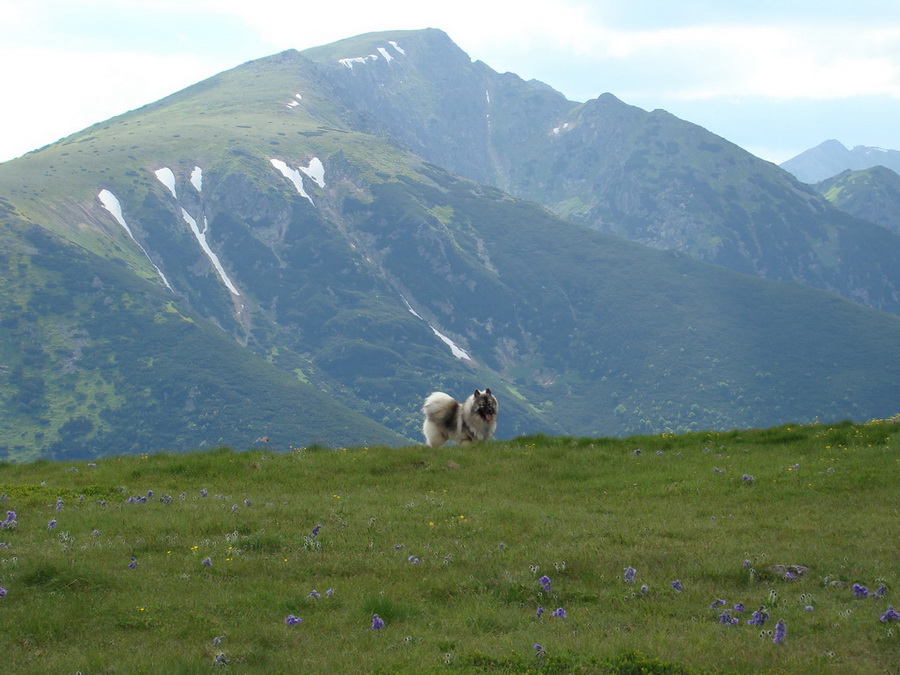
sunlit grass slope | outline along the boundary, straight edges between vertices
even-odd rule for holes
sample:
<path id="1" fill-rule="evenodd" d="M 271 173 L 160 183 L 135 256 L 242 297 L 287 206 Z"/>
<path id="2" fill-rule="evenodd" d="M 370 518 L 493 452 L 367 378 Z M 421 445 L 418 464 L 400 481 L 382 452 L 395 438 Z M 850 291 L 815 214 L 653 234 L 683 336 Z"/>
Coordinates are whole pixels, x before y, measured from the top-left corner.
<path id="1" fill-rule="evenodd" d="M 99 459 L 96 464 L 40 462 L 0 467 L 0 587 L 0 643 L 4 672 L 261 672 L 580 672 L 889 673 L 900 660 L 900 625 L 886 614 L 898 601 L 898 502 L 900 427 L 896 420 L 859 424 L 789 426 L 760 430 L 604 439 L 531 437 L 466 447 L 295 449 L 288 453 L 216 451 Z"/>

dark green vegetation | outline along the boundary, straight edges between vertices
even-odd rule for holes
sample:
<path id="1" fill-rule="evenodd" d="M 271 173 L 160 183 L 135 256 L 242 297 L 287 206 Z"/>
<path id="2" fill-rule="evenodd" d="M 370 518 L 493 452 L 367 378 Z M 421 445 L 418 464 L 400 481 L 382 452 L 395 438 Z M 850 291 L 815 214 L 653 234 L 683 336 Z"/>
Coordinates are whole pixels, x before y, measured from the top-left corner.
<path id="1" fill-rule="evenodd" d="M 207 672 L 218 657 L 234 672 L 860 673 L 890 673 L 900 658 L 900 624 L 879 621 L 890 606 L 898 607 L 896 486 L 900 477 L 900 424 L 895 420 L 859 424 L 788 426 L 758 430 L 639 436 L 622 439 L 532 436 L 465 447 L 350 448 L 332 451 L 315 446 L 284 453 L 229 450 L 107 458 L 95 462 L 38 462 L 0 466 L 0 509 L 14 513 L 0 530 L 0 640 L 5 672 Z M 761 626 L 747 623 L 762 606 L 770 619 Z M 772 642 L 779 619 L 788 627 L 783 643 Z M 381 630 L 371 630 L 373 613 L 386 623 Z M 723 612 L 739 623 L 721 623 Z"/>
<path id="2" fill-rule="evenodd" d="M 814 186 L 823 196 L 836 206 L 859 218 L 881 225 L 900 235 L 900 175 L 882 166 L 877 166 L 869 169 L 854 171 L 848 170 L 818 183 Z"/>
<path id="3" fill-rule="evenodd" d="M 462 172 L 534 199 L 550 177 L 566 176 L 566 214 L 576 219 L 576 202 L 596 193 L 596 183 L 576 180 L 575 164 L 602 182 L 631 181 L 627 197 L 607 200 L 617 223 L 651 222 L 647 193 L 678 195 L 689 171 L 692 189 L 745 224 L 749 236 L 817 269 L 837 270 L 852 259 L 866 270 L 850 273 L 857 286 L 823 285 L 874 307 L 888 307 L 897 270 L 891 233 L 854 219 L 856 234 L 877 231 L 884 240 L 849 236 L 826 201 L 777 170 L 695 127 L 660 112 L 645 114 L 606 95 L 576 108 L 547 87 L 473 63 L 438 30 L 369 35 L 303 53 L 289 52 L 254 61 L 0 166 L 0 459 L 79 458 L 229 445 L 242 450 L 269 438 L 273 451 L 303 446 L 400 445 L 418 438 L 420 400 L 437 388 L 463 399 L 476 387 L 490 386 L 500 397 L 500 438 L 535 433 L 587 436 L 768 426 L 793 421 L 881 418 L 894 413 L 900 394 L 900 320 L 895 316 L 811 287 L 738 273 L 675 251 L 657 251 L 564 219 L 496 188 L 461 177 Z M 537 138 L 565 111 L 574 145 L 545 156 Z M 103 190 L 116 196 L 131 236 L 98 199 Z M 379 46 L 394 56 L 344 65 L 338 60 L 378 53 Z M 612 174 L 587 160 L 596 155 L 623 169 Z M 309 197 L 275 167 L 284 161 Z M 766 210 L 772 221 L 739 214 L 750 207 Z M 440 333 L 472 358 L 456 359 Z M 170 169 L 176 195 L 155 172 Z M 827 235 L 827 243 L 808 235 L 813 224 Z M 525 190 L 525 166 L 536 182 Z M 591 196 L 584 213 L 601 207 Z"/>

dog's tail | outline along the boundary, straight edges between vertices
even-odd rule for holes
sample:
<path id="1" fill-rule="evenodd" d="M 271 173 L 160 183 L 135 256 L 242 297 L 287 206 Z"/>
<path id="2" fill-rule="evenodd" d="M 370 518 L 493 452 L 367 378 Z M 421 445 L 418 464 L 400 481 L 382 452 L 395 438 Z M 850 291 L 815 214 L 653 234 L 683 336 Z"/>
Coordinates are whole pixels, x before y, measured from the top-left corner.
<path id="1" fill-rule="evenodd" d="M 430 419 L 445 417 L 450 413 L 459 405 L 457 401 L 447 394 L 443 392 L 432 392 L 425 400 L 421 410 Z"/>

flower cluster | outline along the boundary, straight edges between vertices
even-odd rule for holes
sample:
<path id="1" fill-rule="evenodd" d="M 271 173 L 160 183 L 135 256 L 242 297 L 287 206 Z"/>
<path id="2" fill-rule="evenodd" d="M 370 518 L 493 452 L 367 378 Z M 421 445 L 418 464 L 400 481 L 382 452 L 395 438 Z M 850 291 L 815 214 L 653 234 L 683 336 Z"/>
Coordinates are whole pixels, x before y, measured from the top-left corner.
<path id="1" fill-rule="evenodd" d="M 886 623 L 894 621 L 900 621 L 900 614 L 895 610 L 893 606 L 890 606 L 886 612 L 881 615 L 880 620 L 882 623 Z"/>

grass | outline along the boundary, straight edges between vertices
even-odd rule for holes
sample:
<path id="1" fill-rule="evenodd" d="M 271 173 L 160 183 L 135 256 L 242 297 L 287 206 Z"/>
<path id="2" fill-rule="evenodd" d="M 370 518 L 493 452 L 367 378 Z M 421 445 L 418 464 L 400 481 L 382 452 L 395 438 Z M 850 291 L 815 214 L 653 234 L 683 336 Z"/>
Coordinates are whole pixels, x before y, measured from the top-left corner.
<path id="1" fill-rule="evenodd" d="M 0 620 L 5 672 L 208 672 L 213 666 L 236 672 L 890 673 L 900 661 L 900 625 L 878 620 L 896 600 L 900 427 L 895 420 L 858 424 L 790 426 L 759 430 L 607 439 L 532 437 L 469 447 L 351 448 L 333 451 L 315 446 L 278 455 L 263 449 L 240 453 L 224 449 L 187 454 L 114 457 L 87 463 L 4 464 L 0 470 L 0 508 L 15 512 L 16 526 L 0 529 Z M 788 581 L 774 565 L 806 565 L 808 573 Z M 855 599 L 852 584 L 884 589 L 884 596 Z M 771 620 L 763 626 L 747 625 L 752 612 L 765 605 Z M 788 628 L 783 644 L 774 644 L 772 630 L 780 618 Z M 719 623 L 724 609 L 741 618 L 739 626 Z M 385 621 L 384 629 L 371 630 L 373 613 Z M 633 584 L 623 580 L 627 566 L 636 569 Z M 294 626 L 284 622 L 290 614 L 303 620 Z M 568 618 L 550 616 L 560 606 Z"/>

